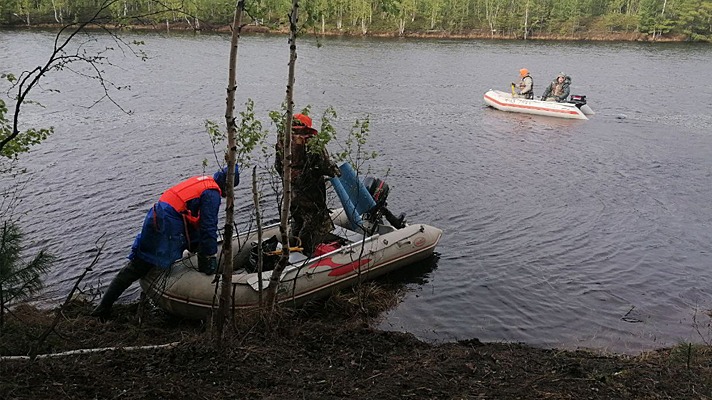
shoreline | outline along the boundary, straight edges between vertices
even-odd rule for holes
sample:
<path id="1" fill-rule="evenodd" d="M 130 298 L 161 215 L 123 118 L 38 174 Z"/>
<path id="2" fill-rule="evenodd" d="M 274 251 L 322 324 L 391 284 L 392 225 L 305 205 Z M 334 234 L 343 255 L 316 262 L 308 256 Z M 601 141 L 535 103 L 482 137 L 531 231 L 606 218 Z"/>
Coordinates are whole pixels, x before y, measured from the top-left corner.
<path id="1" fill-rule="evenodd" d="M 451 343 L 428 344 L 407 333 L 382 331 L 369 327 L 368 321 L 346 297 L 337 298 L 315 306 L 314 313 L 284 313 L 269 330 L 262 324 L 243 319 L 234 324 L 219 348 L 204 325 L 169 318 L 160 312 L 134 304 L 117 305 L 114 320 L 103 323 L 86 316 L 93 304 L 72 303 L 64 312 L 54 332 L 40 348 L 31 348 L 28 338 L 47 328 L 53 320 L 53 311 L 42 312 L 25 307 L 15 310 L 9 318 L 0 355 L 18 357 L 0 361 L 0 393 L 15 400 L 45 398 L 63 399 L 164 398 L 192 400 L 196 398 L 249 398 L 400 399 L 404 397 L 435 399 L 470 399 L 481 398 L 570 400 L 575 399 L 701 399 L 712 394 L 710 347 L 685 344 L 632 356 L 582 350 L 562 350 L 533 347 L 522 343 L 482 342 L 475 338 Z M 40 358 L 32 362 L 25 358 L 31 351 L 66 355 Z M 90 351 L 85 349 L 115 349 L 120 350 Z"/>
<path id="2" fill-rule="evenodd" d="M 653 41 L 650 35 L 637 32 L 585 32 L 575 35 L 532 35 L 525 39 L 520 36 L 498 34 L 492 35 L 481 31 L 473 30 L 458 32 L 452 32 L 436 30 L 424 31 L 407 31 L 402 35 L 389 31 L 370 31 L 365 34 L 348 30 L 326 30 L 322 32 L 304 32 L 299 36 L 322 37 L 347 37 L 407 39 L 437 39 L 472 40 L 534 41 L 607 42 L 679 43 L 705 43 L 703 42 L 692 42 L 680 35 L 657 36 Z M 173 31 L 184 33 L 230 33 L 230 26 L 212 26 L 207 24 L 197 29 L 185 22 L 171 24 L 167 29 L 165 25 L 121 25 L 87 26 L 86 30 L 111 30 L 127 32 L 158 32 L 169 33 Z M 241 34 L 256 34 L 289 35 L 288 28 L 272 29 L 263 25 L 244 25 Z M 6 25 L 0 26 L 0 31 L 23 30 L 57 30 L 68 25 L 58 24 L 38 24 L 29 26 L 25 25 Z"/>

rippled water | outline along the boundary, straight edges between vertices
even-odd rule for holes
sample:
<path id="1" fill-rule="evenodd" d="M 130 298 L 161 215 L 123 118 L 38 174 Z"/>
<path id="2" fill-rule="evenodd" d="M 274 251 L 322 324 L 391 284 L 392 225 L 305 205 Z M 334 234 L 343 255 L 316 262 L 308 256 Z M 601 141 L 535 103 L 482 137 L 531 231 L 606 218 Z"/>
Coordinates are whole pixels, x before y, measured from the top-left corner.
<path id="1" fill-rule="evenodd" d="M 712 139 L 709 133 L 712 90 L 706 84 L 712 47 L 702 45 L 672 44 L 531 42 L 438 40 L 304 39 L 300 42 L 296 89 L 297 108 L 311 103 L 315 116 L 331 105 L 339 112 L 338 128 L 345 134 L 355 119 L 371 116 L 370 144 L 381 153 L 371 166 L 391 184 L 390 209 L 407 212 L 410 222 L 425 222 L 445 229 L 437 262 L 425 268 L 401 304 L 385 316 L 380 328 L 409 331 L 426 340 L 445 341 L 475 337 L 488 341 L 520 341 L 539 346 L 586 347 L 631 352 L 687 341 L 711 340 L 704 312 L 712 307 L 711 210 Z M 22 161 L 34 174 L 21 196 L 22 225 L 35 246 L 46 245 L 63 256 L 47 279 L 50 297 L 66 295 L 75 277 L 93 260 L 95 243 L 103 233 L 108 241 L 97 266 L 86 284 L 105 286 L 122 264 L 146 210 L 165 188 L 187 176 L 202 173 L 201 160 L 215 160 L 202 124 L 206 118 L 223 123 L 228 36 L 152 35 L 144 38 L 149 61 L 141 62 L 127 53 L 114 52 L 106 75 L 115 83 L 132 87 L 114 94 L 119 105 L 134 112 L 128 116 L 106 101 L 88 109 L 102 94 L 96 84 L 63 71 L 46 79 L 43 89 L 59 89 L 61 93 L 34 93 L 46 108 L 26 107 L 27 124 L 54 125 L 57 132 Z M 505 113 L 484 107 L 481 95 L 489 88 L 507 89 L 521 67 L 529 68 L 535 79 L 535 92 L 540 95 L 549 79 L 561 70 L 573 76 L 572 94 L 585 94 L 597 115 L 583 122 Z M 277 109 L 285 93 L 288 53 L 286 37 L 245 36 L 240 44 L 238 104 L 251 97 L 266 126 L 266 111 Z M 34 67 L 46 56 L 53 37 L 46 33 L 0 32 L 0 70 L 17 72 Z M 238 205 L 243 216 L 250 202 L 249 187 L 238 187 Z M 133 287 L 124 298 L 136 297 L 138 288 Z M 105 46 L 109 39 L 103 36 L 94 48 Z"/>

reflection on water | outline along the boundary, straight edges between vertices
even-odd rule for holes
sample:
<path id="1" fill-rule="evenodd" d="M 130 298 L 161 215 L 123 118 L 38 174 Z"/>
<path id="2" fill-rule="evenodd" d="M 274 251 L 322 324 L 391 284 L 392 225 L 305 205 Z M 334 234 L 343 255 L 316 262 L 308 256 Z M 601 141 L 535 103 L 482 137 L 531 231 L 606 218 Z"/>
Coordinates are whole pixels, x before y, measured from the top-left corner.
<path id="1" fill-rule="evenodd" d="M 336 125 L 343 139 L 356 118 L 371 117 L 369 145 L 380 153 L 370 167 L 392 187 L 388 206 L 395 214 L 406 212 L 411 223 L 425 222 L 445 230 L 436 258 L 422 264 L 423 273 L 404 278 L 414 290 L 380 323 L 381 328 L 408 331 L 424 339 L 442 341 L 476 337 L 486 341 L 520 341 L 540 346 L 587 347 L 630 352 L 701 339 L 694 326 L 710 306 L 712 279 L 709 260 L 712 226 L 711 206 L 712 138 L 707 132 L 712 92 L 696 85 L 708 73 L 711 50 L 708 46 L 505 41 L 330 39 L 300 41 L 296 89 L 296 108 L 311 105 L 314 117 L 332 105 L 340 115 Z M 43 88 L 61 90 L 33 94 L 46 108 L 27 107 L 26 126 L 55 126 L 55 134 L 22 160 L 34 177 L 22 193 L 21 222 L 35 249 L 45 244 L 61 258 L 47 278 L 50 296 L 58 298 L 68 292 L 75 278 L 91 261 L 96 240 L 105 234 L 109 242 L 86 285 L 105 286 L 121 266 L 146 211 L 164 189 L 190 175 L 203 173 L 202 160 L 215 160 L 204 126 L 204 120 L 223 121 L 229 39 L 220 35 L 143 36 L 149 58 L 145 63 L 123 54 L 114 55 L 117 68 L 107 68 L 107 78 L 132 88 L 115 94 L 115 100 L 133 112 L 126 115 L 107 102 L 85 109 L 103 94 L 95 84 L 65 71 L 48 78 Z M 530 69 L 538 96 L 559 70 L 572 76 L 572 93 L 585 95 L 596 115 L 584 122 L 499 112 L 484 106 L 481 94 L 491 88 L 506 89 L 522 67 Z M 288 54 L 286 37 L 246 36 L 240 46 L 238 105 L 252 97 L 264 125 L 269 127 L 266 111 L 278 109 L 284 95 Z M 17 55 L 3 60 L 2 72 L 27 70 L 40 62 L 53 38 L 43 33 L 1 32 L 0 53 Z M 252 198 L 247 178 L 237 190 L 238 222 L 246 223 Z M 265 188 L 265 212 L 268 219 L 276 217 L 275 195 Z M 124 298 L 137 297 L 136 286 Z"/>

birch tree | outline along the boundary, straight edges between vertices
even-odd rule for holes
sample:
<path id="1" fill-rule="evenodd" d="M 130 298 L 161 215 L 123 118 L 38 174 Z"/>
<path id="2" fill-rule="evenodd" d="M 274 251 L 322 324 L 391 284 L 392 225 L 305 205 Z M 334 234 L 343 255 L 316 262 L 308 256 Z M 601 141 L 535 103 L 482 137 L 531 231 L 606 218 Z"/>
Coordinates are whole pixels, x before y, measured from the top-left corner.
<path id="1" fill-rule="evenodd" d="M 295 74 L 297 55 L 297 48 L 296 43 L 298 28 L 298 18 L 299 0 L 293 0 L 291 12 L 289 16 L 290 26 L 289 47 L 290 51 L 286 95 L 286 103 L 287 111 L 284 119 L 283 149 L 284 158 L 282 176 L 283 192 L 280 216 L 280 233 L 282 240 L 282 254 L 271 275 L 265 298 L 265 309 L 268 315 L 274 312 L 277 301 L 278 288 L 281 276 L 289 260 L 290 235 L 288 222 L 291 199 L 291 162 L 292 158 L 291 149 L 291 131 L 293 112 L 293 105 Z"/>
<path id="2" fill-rule="evenodd" d="M 226 153 L 227 169 L 227 176 L 225 185 L 226 197 L 226 215 L 222 247 L 223 269 L 218 311 L 215 320 L 215 338 L 219 344 L 222 339 L 224 326 L 232 304 L 232 283 L 233 265 L 232 246 L 234 215 L 234 186 L 236 155 L 236 135 L 237 127 L 234 114 L 235 95 L 237 87 L 237 81 L 236 76 L 238 49 L 242 20 L 245 4 L 244 0 L 238 0 L 235 10 L 232 26 L 232 31 L 229 61 L 229 67 L 225 117 L 228 136 Z"/>

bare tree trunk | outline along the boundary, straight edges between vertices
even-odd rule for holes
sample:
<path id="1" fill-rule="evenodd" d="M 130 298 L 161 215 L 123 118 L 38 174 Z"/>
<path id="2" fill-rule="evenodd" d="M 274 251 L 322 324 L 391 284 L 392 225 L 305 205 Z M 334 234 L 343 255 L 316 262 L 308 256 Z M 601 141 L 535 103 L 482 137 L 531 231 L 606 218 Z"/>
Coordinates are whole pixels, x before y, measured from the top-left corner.
<path id="1" fill-rule="evenodd" d="M 525 7 L 525 12 L 524 31 L 524 40 L 527 40 L 528 36 L 528 25 L 529 5 L 529 0 L 527 0 Z"/>
<path id="2" fill-rule="evenodd" d="M 4 314 L 5 316 L 5 304 L 3 291 L 2 284 L 0 284 L 0 337 L 2 336 L 5 319 Z"/>
<path id="3" fill-rule="evenodd" d="M 222 249 L 223 269 L 218 311 L 215 320 L 215 338 L 219 344 L 222 339 L 224 326 L 227 316 L 232 304 L 232 285 L 233 263 L 232 241 L 234 216 L 234 186 L 236 155 L 236 126 L 234 114 L 234 109 L 236 86 L 237 54 L 241 28 L 241 21 L 244 8 L 244 0 L 238 0 L 233 19 L 229 69 L 229 80 L 227 89 L 226 110 L 225 114 L 228 136 L 228 142 L 226 155 L 227 167 L 227 176 L 225 185 L 226 199 L 226 217 Z"/>
<path id="4" fill-rule="evenodd" d="M 263 282 L 262 278 L 263 266 L 263 257 L 262 244 L 263 240 L 259 193 L 257 189 L 257 182 L 256 173 L 257 167 L 255 166 L 252 173 L 252 181 L 253 203 L 255 207 L 255 215 L 257 231 L 257 252 L 258 256 L 257 263 L 258 285 L 259 295 L 259 303 L 260 307 L 263 307 Z"/>
<path id="5" fill-rule="evenodd" d="M 51 2 L 53 10 L 55 22 L 59 23 L 61 22 L 59 18 L 58 17 L 58 12 L 56 7 L 55 0 L 52 0 Z"/>
<path id="6" fill-rule="evenodd" d="M 342 30 L 343 20 L 343 6 L 341 5 L 340 4 L 337 13 L 337 23 L 336 21 L 337 28 L 340 32 Z"/>
<path id="7" fill-rule="evenodd" d="M 272 272 L 266 294 L 265 304 L 267 313 L 273 312 L 276 304 L 277 290 L 280 278 L 288 262 L 289 256 L 289 227 L 288 223 L 291 200 L 291 164 L 292 160 L 291 147 L 291 131 L 293 112 L 293 98 L 295 75 L 295 68 L 297 56 L 296 46 L 299 0 L 292 0 L 292 10 L 290 16 L 290 36 L 289 40 L 290 48 L 290 56 L 287 88 L 286 92 L 287 114 L 285 120 L 283 140 L 283 170 L 282 179 L 284 188 L 280 218 L 280 233 L 282 237 L 282 253 L 277 265 Z"/>

